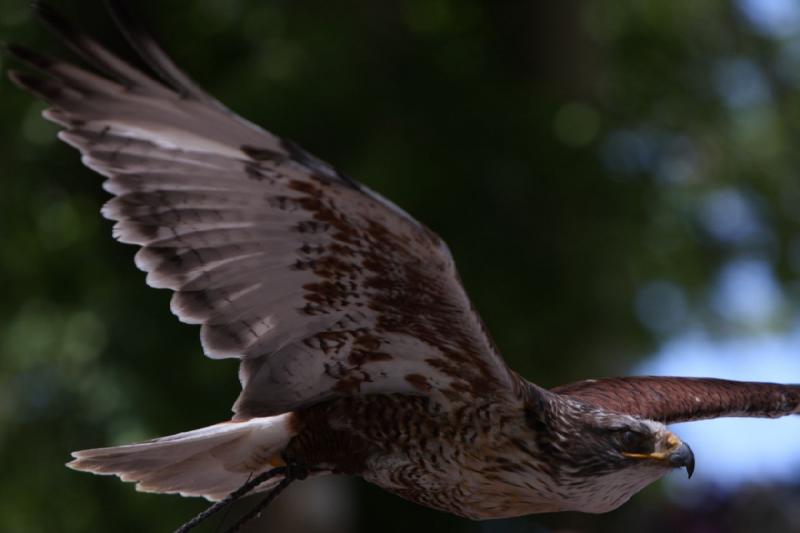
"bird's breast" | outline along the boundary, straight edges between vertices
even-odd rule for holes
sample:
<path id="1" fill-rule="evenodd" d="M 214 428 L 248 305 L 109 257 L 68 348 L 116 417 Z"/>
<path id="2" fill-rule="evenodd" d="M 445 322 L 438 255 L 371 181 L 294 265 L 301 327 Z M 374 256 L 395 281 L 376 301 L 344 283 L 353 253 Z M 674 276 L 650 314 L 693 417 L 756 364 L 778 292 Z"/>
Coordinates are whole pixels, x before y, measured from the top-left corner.
<path id="1" fill-rule="evenodd" d="M 492 516 L 475 516 L 475 500 L 486 501 L 492 495 L 491 487 L 502 485 L 503 470 L 520 470 L 507 456 L 508 444 L 507 434 L 521 418 L 519 413 L 494 403 L 441 407 L 427 398 L 398 395 L 376 395 L 332 400 L 297 412 L 299 431 L 287 449 L 287 455 L 292 459 L 336 473 L 359 475 L 368 481 L 414 502 L 470 518 L 488 518 Z M 494 512 L 489 508 L 481 515 Z"/>

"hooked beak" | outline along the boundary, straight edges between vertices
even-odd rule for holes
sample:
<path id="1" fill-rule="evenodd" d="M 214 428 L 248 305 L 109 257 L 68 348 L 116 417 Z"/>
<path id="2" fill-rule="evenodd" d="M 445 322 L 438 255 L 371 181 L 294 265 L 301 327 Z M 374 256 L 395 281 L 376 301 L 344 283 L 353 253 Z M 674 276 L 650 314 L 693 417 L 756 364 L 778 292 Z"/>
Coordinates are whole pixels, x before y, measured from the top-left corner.
<path id="1" fill-rule="evenodd" d="M 655 452 L 649 454 L 627 453 L 622 453 L 627 457 L 639 459 L 649 459 L 667 463 L 674 468 L 686 468 L 688 478 L 692 477 L 695 467 L 695 460 L 694 455 L 690 447 L 679 439 L 673 434 L 670 433 L 667 439 L 667 443 L 669 447 L 667 451 Z"/>
<path id="2" fill-rule="evenodd" d="M 667 459 L 672 466 L 678 468 L 685 467 L 689 480 L 692 476 L 695 468 L 695 460 L 694 455 L 691 449 L 687 444 L 682 442 L 677 448 L 668 455 Z"/>

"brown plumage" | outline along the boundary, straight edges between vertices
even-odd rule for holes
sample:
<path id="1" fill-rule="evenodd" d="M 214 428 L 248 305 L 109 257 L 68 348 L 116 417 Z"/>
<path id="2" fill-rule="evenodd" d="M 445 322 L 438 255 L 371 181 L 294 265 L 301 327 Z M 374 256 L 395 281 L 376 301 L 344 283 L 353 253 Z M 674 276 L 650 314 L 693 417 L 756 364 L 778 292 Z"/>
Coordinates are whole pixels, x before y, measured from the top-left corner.
<path id="1" fill-rule="evenodd" d="M 695 466 L 691 450 L 664 427 L 666 423 L 724 416 L 779 416 L 799 412 L 800 386 L 705 379 L 637 377 L 584 381 L 547 391 L 520 378 L 503 361 L 463 289 L 445 243 L 395 205 L 296 146 L 232 114 L 182 73 L 117 1 L 111 10 L 123 33 L 153 71 L 153 76 L 130 66 L 47 7 L 36 3 L 36 12 L 94 71 L 12 45 L 8 51 L 41 74 L 10 72 L 11 80 L 51 104 L 44 116 L 64 127 L 58 137 L 80 150 L 84 163 L 107 178 L 103 185 L 114 197 L 103 207 L 103 215 L 115 221 L 114 237 L 141 247 L 135 259 L 152 287 L 173 289 L 172 311 L 184 322 L 200 325 L 203 350 L 211 358 L 239 358 L 242 389 L 232 421 L 140 444 L 75 452 L 72 468 L 119 476 L 145 490 L 221 499 L 253 475 L 287 461 L 308 465 L 316 475 L 337 472 L 356 475 L 410 500 L 470 518 L 490 518 L 559 510 L 606 512 L 673 468 Z"/>
<path id="2" fill-rule="evenodd" d="M 723 417 L 761 417 L 776 418 L 794 412 L 800 402 L 800 389 L 796 386 L 782 386 L 771 383 L 739 382 L 709 378 L 628 377 L 582 381 L 553 388 L 554 392 L 597 405 L 605 409 L 654 420 L 667 424 Z"/>

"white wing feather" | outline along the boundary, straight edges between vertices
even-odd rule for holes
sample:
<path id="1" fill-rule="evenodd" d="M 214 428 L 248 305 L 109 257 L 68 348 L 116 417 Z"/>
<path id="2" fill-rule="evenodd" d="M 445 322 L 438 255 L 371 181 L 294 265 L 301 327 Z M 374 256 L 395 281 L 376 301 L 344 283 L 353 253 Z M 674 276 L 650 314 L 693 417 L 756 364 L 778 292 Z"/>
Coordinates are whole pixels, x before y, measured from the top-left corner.
<path id="1" fill-rule="evenodd" d="M 171 310 L 184 322 L 201 325 L 201 340 L 207 356 L 241 358 L 242 394 L 234 407 L 238 417 L 266 416 L 284 412 L 334 395 L 397 392 L 435 396 L 444 401 L 470 401 L 480 395 L 517 395 L 517 380 L 498 355 L 459 282 L 450 254 L 438 237 L 395 206 L 294 145 L 232 114 L 188 79 L 140 28 L 122 26 L 133 45 L 161 76 L 161 81 L 134 68 L 42 6 L 39 14 L 102 75 L 14 46 L 9 51 L 47 76 L 11 72 L 13 81 L 52 104 L 44 116 L 66 128 L 58 136 L 81 152 L 84 164 L 108 178 L 103 186 L 115 196 L 103 209 L 104 216 L 116 221 L 114 237 L 142 247 L 135 259 L 152 287 L 174 289 Z M 124 14 L 117 13 L 118 22 L 128 23 Z"/>

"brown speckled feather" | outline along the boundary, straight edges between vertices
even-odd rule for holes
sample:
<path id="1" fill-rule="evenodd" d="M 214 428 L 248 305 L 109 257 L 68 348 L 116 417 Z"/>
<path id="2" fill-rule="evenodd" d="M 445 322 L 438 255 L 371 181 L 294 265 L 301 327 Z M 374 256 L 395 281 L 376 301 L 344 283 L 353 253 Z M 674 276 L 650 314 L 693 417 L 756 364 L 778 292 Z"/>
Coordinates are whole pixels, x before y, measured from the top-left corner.
<path id="1" fill-rule="evenodd" d="M 119 27 L 155 74 L 134 68 L 37 1 L 33 8 L 92 69 L 87 69 L 13 45 L 8 52 L 40 73 L 10 72 L 13 81 L 51 104 L 44 115 L 64 128 L 58 136 L 81 152 L 83 163 L 107 178 L 103 186 L 114 196 L 102 210 L 113 221 L 115 238 L 141 247 L 135 258 L 151 286 L 174 290 L 170 308 L 184 322 L 199 325 L 204 352 L 211 358 L 239 358 L 243 390 L 234 407 L 234 420 L 137 444 L 74 452 L 70 467 L 136 482 L 139 489 L 221 499 L 253 476 L 285 462 L 307 465 L 315 475 L 334 472 L 353 474 L 420 504 L 476 519 L 568 510 L 598 513 L 615 509 L 648 484 L 677 467 L 695 468 L 692 450 L 662 423 L 726 416 L 779 416 L 798 412 L 799 386 L 702 379 L 642 377 L 584 381 L 547 391 L 520 379 L 500 357 L 459 281 L 451 255 L 442 240 L 395 205 L 297 146 L 234 115 L 183 74 L 124 9 L 122 0 L 108 0 Z M 255 489 L 263 491 L 279 481 L 275 478 Z"/>
<path id="2" fill-rule="evenodd" d="M 668 423 L 674 423 L 722 417 L 779 417 L 794 413 L 800 413 L 800 385 L 731 381 L 719 379 L 645 376 L 586 380 L 553 388 L 553 392 L 581 400 L 609 410 Z"/>
<path id="3" fill-rule="evenodd" d="M 103 206 L 103 215 L 117 222 L 113 233 L 120 241 L 142 246 L 135 259 L 152 287 L 173 289 L 172 310 L 183 322 L 200 325 L 204 353 L 213 358 L 240 358 L 243 390 L 233 409 L 239 418 L 277 414 L 331 397 L 372 393 L 401 393 L 436 396 L 443 402 L 517 394 L 517 381 L 495 349 L 461 285 L 449 251 L 439 237 L 391 203 L 298 147 L 236 116 L 190 81 L 169 59 L 142 28 L 134 24 L 119 2 L 112 2 L 112 10 L 133 45 L 159 77 L 135 69 L 42 4 L 35 4 L 38 13 L 96 72 L 16 46 L 8 47 L 12 54 L 45 75 L 10 72 L 13 81 L 52 104 L 44 116 L 64 127 L 58 137 L 80 150 L 84 163 L 107 178 L 103 186 L 116 197 Z"/>

